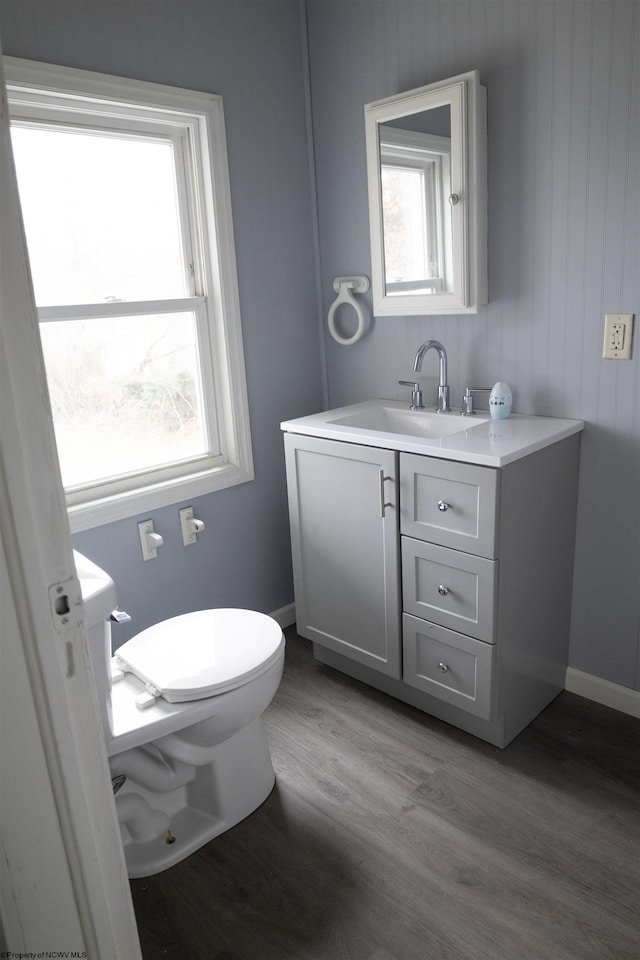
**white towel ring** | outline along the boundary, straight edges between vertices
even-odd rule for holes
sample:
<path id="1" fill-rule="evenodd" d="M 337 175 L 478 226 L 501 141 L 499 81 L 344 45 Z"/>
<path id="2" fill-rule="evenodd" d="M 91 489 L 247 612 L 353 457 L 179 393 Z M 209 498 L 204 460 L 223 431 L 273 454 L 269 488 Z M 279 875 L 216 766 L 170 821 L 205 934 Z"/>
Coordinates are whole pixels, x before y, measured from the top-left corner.
<path id="1" fill-rule="evenodd" d="M 338 277 L 334 279 L 333 284 L 334 291 L 339 294 L 336 299 L 331 305 L 328 312 L 328 327 L 333 338 L 341 345 L 351 345 L 361 339 L 367 329 L 369 318 L 368 313 L 361 303 L 357 302 L 352 293 L 364 293 L 369 290 L 370 282 L 368 277 L 360 275 L 347 277 Z M 351 337 L 343 337 L 336 329 L 335 316 L 338 309 L 342 304 L 350 305 L 355 310 L 358 320 L 357 329 Z"/>

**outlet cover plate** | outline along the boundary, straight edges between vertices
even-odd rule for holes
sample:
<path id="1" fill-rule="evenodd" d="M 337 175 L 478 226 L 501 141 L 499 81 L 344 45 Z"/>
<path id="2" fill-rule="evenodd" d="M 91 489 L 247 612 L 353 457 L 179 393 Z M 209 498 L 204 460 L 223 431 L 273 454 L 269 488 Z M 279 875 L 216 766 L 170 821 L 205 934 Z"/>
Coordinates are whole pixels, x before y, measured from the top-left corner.
<path id="1" fill-rule="evenodd" d="M 631 352 L 634 314 L 605 314 L 605 323 L 603 353 L 603 359 L 631 359 Z"/>

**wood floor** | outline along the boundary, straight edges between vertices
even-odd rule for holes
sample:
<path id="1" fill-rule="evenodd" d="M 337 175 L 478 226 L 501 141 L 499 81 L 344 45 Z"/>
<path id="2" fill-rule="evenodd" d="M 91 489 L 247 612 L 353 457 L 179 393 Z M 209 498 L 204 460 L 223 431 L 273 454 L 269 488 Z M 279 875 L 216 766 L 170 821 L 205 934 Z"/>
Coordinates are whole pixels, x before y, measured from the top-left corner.
<path id="1" fill-rule="evenodd" d="M 278 784 L 264 805 L 249 818 L 167 872 L 131 883 L 145 960 L 496 960 L 640 960 L 640 722 L 565 692 L 503 752 L 314 662 L 308 643 L 289 632 L 285 677 L 266 718 Z"/>

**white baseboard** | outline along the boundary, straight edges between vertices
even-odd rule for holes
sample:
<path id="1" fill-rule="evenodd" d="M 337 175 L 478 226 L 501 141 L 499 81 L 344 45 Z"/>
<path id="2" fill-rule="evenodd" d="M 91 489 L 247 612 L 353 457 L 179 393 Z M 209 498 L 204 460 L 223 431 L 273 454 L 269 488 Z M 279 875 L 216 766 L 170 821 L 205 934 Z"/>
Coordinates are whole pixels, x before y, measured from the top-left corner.
<path id="1" fill-rule="evenodd" d="M 583 672 L 569 666 L 566 673 L 565 689 L 570 692 L 594 701 L 640 719 L 640 691 L 617 684 Z"/>
<path id="2" fill-rule="evenodd" d="M 295 603 L 291 603 L 270 613 L 269 616 L 276 620 L 283 629 L 295 623 Z"/>

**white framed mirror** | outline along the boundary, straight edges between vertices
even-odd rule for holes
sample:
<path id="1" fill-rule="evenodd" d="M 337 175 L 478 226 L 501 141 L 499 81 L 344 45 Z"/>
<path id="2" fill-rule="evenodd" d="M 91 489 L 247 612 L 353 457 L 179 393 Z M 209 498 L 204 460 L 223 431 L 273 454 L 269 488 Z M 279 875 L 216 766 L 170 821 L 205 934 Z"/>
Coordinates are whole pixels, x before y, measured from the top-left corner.
<path id="1" fill-rule="evenodd" d="M 475 313 L 487 301 L 486 212 L 486 90 L 480 84 L 477 70 L 365 106 L 365 122 L 372 262 L 372 284 L 375 316 Z"/>

